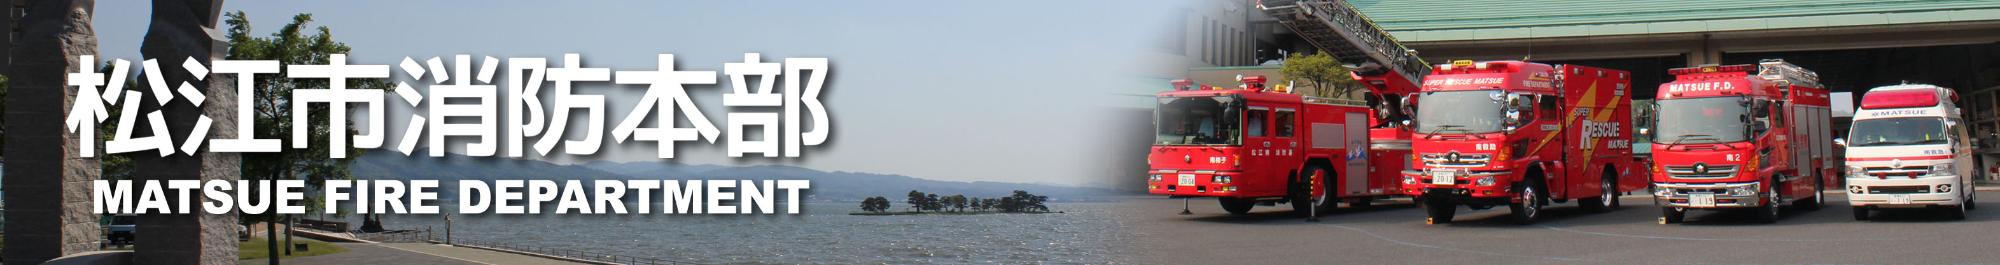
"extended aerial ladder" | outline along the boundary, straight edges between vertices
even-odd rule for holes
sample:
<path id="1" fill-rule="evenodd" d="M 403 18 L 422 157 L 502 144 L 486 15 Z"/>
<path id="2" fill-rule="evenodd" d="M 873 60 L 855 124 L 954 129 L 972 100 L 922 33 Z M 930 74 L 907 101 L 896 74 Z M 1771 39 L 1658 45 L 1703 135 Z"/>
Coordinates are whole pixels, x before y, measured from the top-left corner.
<path id="1" fill-rule="evenodd" d="M 1344 64 L 1353 65 L 1355 78 L 1377 95 L 1404 95 L 1417 91 L 1422 79 L 1431 72 L 1431 66 L 1418 57 L 1415 51 L 1407 48 L 1344 0 L 1319 1 L 1305 0 L 1294 1 L 1280 0 L 1266 1 L 1260 0 L 1256 6 L 1296 33 L 1312 45 L 1330 54 Z"/>

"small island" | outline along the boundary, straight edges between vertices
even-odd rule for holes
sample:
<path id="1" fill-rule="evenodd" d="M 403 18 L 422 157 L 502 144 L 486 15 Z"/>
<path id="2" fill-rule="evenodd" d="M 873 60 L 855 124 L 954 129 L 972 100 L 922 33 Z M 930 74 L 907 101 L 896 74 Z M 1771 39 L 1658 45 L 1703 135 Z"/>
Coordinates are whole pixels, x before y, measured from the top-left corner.
<path id="1" fill-rule="evenodd" d="M 944 196 L 912 190 L 908 193 L 906 201 L 909 211 L 891 211 L 892 207 L 889 199 L 880 196 L 867 198 L 861 201 L 862 212 L 854 212 L 849 215 L 917 215 L 928 214 L 965 215 L 999 213 L 1027 213 L 1031 214 L 1052 213 L 1063 213 L 1051 211 L 1045 203 L 1049 197 L 1032 194 L 1021 190 L 1015 190 L 1012 195 L 999 198 L 969 198 L 963 195 Z"/>

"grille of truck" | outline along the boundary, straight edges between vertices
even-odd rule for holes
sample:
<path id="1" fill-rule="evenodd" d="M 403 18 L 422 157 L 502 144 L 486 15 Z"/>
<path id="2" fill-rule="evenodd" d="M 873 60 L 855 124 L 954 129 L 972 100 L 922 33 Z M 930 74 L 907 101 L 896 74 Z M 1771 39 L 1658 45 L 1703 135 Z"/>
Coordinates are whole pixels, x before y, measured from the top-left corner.
<path id="1" fill-rule="evenodd" d="M 1922 194 L 1931 192 L 1931 187 L 1919 185 L 1920 186 L 1876 186 L 1868 187 L 1867 190 L 1868 194 Z"/>
<path id="2" fill-rule="evenodd" d="M 1883 167 L 1867 167 L 1863 169 L 1866 175 L 1873 176 L 1918 176 L 1930 173 L 1930 166 L 1906 166 L 1901 168 Z"/>
<path id="3" fill-rule="evenodd" d="M 1423 154 L 1421 158 L 1426 166 L 1435 167 L 1483 167 L 1488 165 L 1490 160 L 1490 155 L 1460 155 L 1456 161 L 1452 161 L 1444 154 Z"/>
<path id="4" fill-rule="evenodd" d="M 1726 178 L 1730 177 L 1736 174 L 1738 170 L 1738 166 L 1734 165 L 1712 165 L 1707 167 L 1706 173 L 1698 173 L 1694 166 L 1691 165 L 1687 166 L 1666 166 L 1665 170 L 1671 178 L 1694 179 L 1703 179 Z"/>

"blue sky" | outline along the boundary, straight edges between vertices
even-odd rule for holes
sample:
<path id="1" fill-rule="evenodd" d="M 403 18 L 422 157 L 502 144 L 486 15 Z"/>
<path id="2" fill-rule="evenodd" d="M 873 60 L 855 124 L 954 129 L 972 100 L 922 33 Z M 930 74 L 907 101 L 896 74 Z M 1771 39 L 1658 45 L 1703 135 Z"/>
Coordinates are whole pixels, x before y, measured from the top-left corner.
<path id="1" fill-rule="evenodd" d="M 723 143 L 683 145 L 673 162 L 701 164 L 787 164 L 827 170 L 904 174 L 925 178 L 1086 185 L 1112 183 L 1100 170 L 1111 161 L 1137 161 L 1139 157 L 1114 157 L 1102 124 L 1118 117 L 1107 111 L 1121 98 L 1107 93 L 1132 82 L 1128 69 L 1166 27 L 1175 4 L 1135 0 L 1113 1 L 499 1 L 301 1 L 226 1 L 225 11 L 246 11 L 258 35 L 268 35 L 298 13 L 313 13 L 316 25 L 331 27 L 335 38 L 356 48 L 350 56 L 354 63 L 393 65 L 408 56 L 419 60 L 463 54 L 499 57 L 543 57 L 558 65 L 562 53 L 581 53 L 586 66 L 630 70 L 655 70 L 654 54 L 676 53 L 681 69 L 720 71 L 723 63 L 740 61 L 743 52 L 761 52 L 767 62 L 789 57 L 827 57 L 833 65 L 823 100 L 829 107 L 835 127 L 829 145 L 810 147 L 806 157 L 786 160 L 732 159 L 722 153 Z M 95 20 L 103 57 L 141 61 L 137 51 L 151 13 L 147 1 L 99 1 Z M 592 157 L 540 157 L 552 161 L 655 161 L 652 146 L 612 143 L 607 136 L 604 150 Z M 596 85 L 580 88 L 576 93 L 609 95 L 607 126 L 615 125 L 635 103 L 640 90 Z M 730 89 L 726 83 L 689 89 L 712 123 L 726 125 L 719 93 Z M 399 100 L 390 99 L 390 146 L 398 140 L 407 111 Z"/>

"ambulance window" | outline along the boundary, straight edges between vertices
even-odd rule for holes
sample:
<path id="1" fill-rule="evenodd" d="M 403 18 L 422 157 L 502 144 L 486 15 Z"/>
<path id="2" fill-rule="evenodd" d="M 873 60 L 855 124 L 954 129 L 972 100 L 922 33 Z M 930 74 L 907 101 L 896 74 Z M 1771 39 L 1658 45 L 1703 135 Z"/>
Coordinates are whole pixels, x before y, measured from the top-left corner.
<path id="1" fill-rule="evenodd" d="M 1288 110 L 1281 110 L 1275 113 L 1275 132 L 1277 137 L 1289 137 L 1293 136 L 1294 116 L 1294 111 Z"/>
<path id="2" fill-rule="evenodd" d="M 1248 112 L 1248 115 L 1245 129 L 1250 137 L 1261 137 L 1265 136 L 1265 126 L 1269 110 L 1255 109 Z"/>

